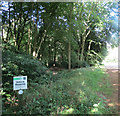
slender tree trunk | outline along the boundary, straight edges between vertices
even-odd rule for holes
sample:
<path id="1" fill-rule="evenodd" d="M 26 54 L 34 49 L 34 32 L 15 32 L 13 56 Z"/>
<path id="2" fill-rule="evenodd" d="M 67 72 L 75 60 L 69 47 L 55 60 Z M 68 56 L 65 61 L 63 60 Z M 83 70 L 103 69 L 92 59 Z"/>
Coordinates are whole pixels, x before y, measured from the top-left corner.
<path id="1" fill-rule="evenodd" d="M 90 51 L 90 49 L 92 41 L 89 42 L 88 51 Z"/>
<path id="2" fill-rule="evenodd" d="M 3 28 L 3 24 L 2 26 L 2 39 L 4 42 L 4 38 L 3 33 L 4 35 Z"/>
<path id="3" fill-rule="evenodd" d="M 54 41 L 54 64 L 56 64 L 56 41 Z"/>
<path id="4" fill-rule="evenodd" d="M 78 62 L 79 62 L 80 59 L 80 48 L 78 48 Z M 78 64 L 78 68 L 79 67 L 79 63 Z"/>
<path id="5" fill-rule="evenodd" d="M 10 34 L 9 36 L 10 32 L 9 34 L 10 30 L 11 23 L 10 20 L 10 2 L 8 2 L 8 6 L 9 16 L 9 22 L 7 34 L 6 40 L 10 40 Z"/>
<path id="6" fill-rule="evenodd" d="M 18 45 L 20 49 L 21 42 L 23 38 L 24 34 L 24 32 L 26 20 L 24 17 L 24 25 L 21 27 L 22 29 L 20 36 L 19 42 Z"/>
<path id="7" fill-rule="evenodd" d="M 22 19 L 22 1 L 20 4 L 20 11 L 19 15 L 20 25 L 19 24 L 18 28 L 17 41 L 17 45 L 19 51 L 20 48 L 20 36 L 22 29 L 21 31 Z"/>
<path id="8" fill-rule="evenodd" d="M 86 39 L 88 36 L 90 32 L 90 29 L 87 33 L 88 34 L 83 35 L 83 40 L 82 45 L 81 56 L 80 61 L 83 61 L 83 57 L 85 44 Z M 85 31 L 86 32 L 86 31 L 89 26 L 88 26 Z"/>
<path id="9" fill-rule="evenodd" d="M 46 34 L 46 29 L 43 36 L 44 37 L 42 37 L 39 45 L 35 56 L 36 56 L 37 59 L 39 52 L 41 48 L 42 42 L 44 41 Z"/>
<path id="10" fill-rule="evenodd" d="M 50 43 L 51 45 L 50 40 L 48 45 L 49 47 L 48 53 L 49 51 L 48 62 L 48 66 L 51 60 L 51 50 Z"/>
<path id="11" fill-rule="evenodd" d="M 28 54 L 31 54 L 31 46 L 30 41 L 31 37 L 30 33 L 30 29 L 28 29 Z"/>
<path id="12" fill-rule="evenodd" d="M 71 41 L 69 37 L 68 48 L 68 69 L 71 70 Z M 72 37 L 72 11 L 73 9 L 71 5 L 70 8 L 70 18 L 69 22 L 70 26 L 70 34 Z"/>
<path id="13" fill-rule="evenodd" d="M 32 42 L 32 27 L 30 23 L 30 39 L 29 50 L 29 54 L 32 54 L 32 46 L 31 48 Z"/>
<path id="14" fill-rule="evenodd" d="M 83 37 L 82 47 L 81 54 L 80 61 L 83 61 L 83 55 L 84 51 L 85 39 L 87 38 Z"/>
<path id="15" fill-rule="evenodd" d="M 69 40 L 68 47 L 68 60 L 69 64 L 68 65 L 68 69 L 71 70 L 71 42 Z"/>
<path id="16" fill-rule="evenodd" d="M 62 50 L 61 55 L 61 64 L 64 60 L 64 52 Z"/>
<path id="17" fill-rule="evenodd" d="M 15 7 L 15 2 L 13 6 L 14 10 L 14 32 L 13 37 L 14 41 L 14 45 L 17 46 L 16 35 L 16 23 L 15 16 L 15 12 L 16 8 Z"/>
<path id="18" fill-rule="evenodd" d="M 37 45 L 37 39 L 38 35 L 37 24 L 39 20 L 38 7 L 37 5 L 37 15 L 36 13 L 37 18 L 35 26 L 34 38 L 33 51 L 33 56 L 37 57 L 38 55 L 36 51 Z M 34 24 L 34 21 L 33 22 Z"/>
<path id="19" fill-rule="evenodd" d="M 89 53 L 90 53 L 90 49 L 92 41 L 90 41 L 88 47 L 88 51 L 86 60 L 88 61 Z"/>
<path id="20" fill-rule="evenodd" d="M 33 50 L 33 56 L 36 56 L 36 43 L 37 33 L 38 35 L 37 30 L 37 25 L 35 24 L 34 37 Z"/>
<path id="21" fill-rule="evenodd" d="M 44 33 L 42 37 L 39 45 L 35 56 L 36 56 L 37 59 L 38 55 L 38 54 L 41 48 L 41 46 L 43 42 L 44 40 L 45 42 L 45 38 L 47 34 L 47 30 L 48 31 L 50 25 L 48 25 L 46 29 L 45 28 Z"/>

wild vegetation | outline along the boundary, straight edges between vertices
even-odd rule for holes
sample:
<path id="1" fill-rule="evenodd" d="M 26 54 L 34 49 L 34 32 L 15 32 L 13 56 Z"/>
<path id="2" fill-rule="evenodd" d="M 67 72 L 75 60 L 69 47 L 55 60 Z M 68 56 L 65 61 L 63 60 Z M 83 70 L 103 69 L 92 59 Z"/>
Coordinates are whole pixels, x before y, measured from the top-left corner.
<path id="1" fill-rule="evenodd" d="M 2 62 L 3 60 L 2 68 L 2 77 L 3 87 L 1 93 L 3 96 L 3 114 L 40 114 L 44 115 L 63 114 L 105 114 L 116 113 L 115 109 L 106 106 L 105 101 L 106 98 L 102 96 L 101 92 L 104 91 L 104 94 L 111 95 L 112 91 L 110 87 L 110 83 L 106 75 L 103 70 L 98 67 L 92 67 L 98 65 L 99 65 L 107 54 L 107 43 L 113 43 L 113 40 L 111 40 L 111 33 L 117 33 L 117 26 L 115 25 L 110 13 L 112 9 L 116 8 L 116 3 L 86 2 L 65 3 L 59 2 L 30 2 L 4 2 L 2 9 L 2 44 Z M 28 77 L 28 89 L 24 90 L 22 103 L 22 107 L 20 110 L 19 100 L 17 91 L 13 91 L 13 76 L 24 75 Z M 114 43 L 115 47 L 117 45 L 117 41 L 115 39 Z M 105 83 L 101 83 L 103 79 Z"/>
<path id="2" fill-rule="evenodd" d="M 3 68 L 3 93 L 2 91 L 3 97 L 3 114 L 20 114 L 18 113 L 27 114 L 40 114 L 44 115 L 49 114 L 53 115 L 54 114 L 109 114 L 116 113 L 115 109 L 108 107 L 105 103 L 106 98 L 101 94 L 98 97 L 98 93 L 100 93 L 104 91 L 104 94 L 111 96 L 112 94 L 112 90 L 110 87 L 110 83 L 106 75 L 103 70 L 98 67 L 96 68 L 90 67 L 92 68 L 87 68 L 75 69 L 70 71 L 66 70 L 63 71 L 53 72 L 41 65 L 39 61 L 33 59 L 29 56 L 28 56 L 21 54 L 17 54 L 11 51 L 6 50 L 8 51 L 3 51 L 3 56 L 4 58 L 4 54 L 7 58 L 3 59 L 4 64 L 2 70 Z M 11 78 L 17 75 L 27 75 L 28 77 L 28 89 L 24 91 L 22 103 L 23 106 L 20 110 L 18 102 L 19 99 L 17 91 L 13 91 L 12 82 L 13 84 L 13 78 Z M 103 84 L 103 80 L 104 78 L 104 82 Z"/>

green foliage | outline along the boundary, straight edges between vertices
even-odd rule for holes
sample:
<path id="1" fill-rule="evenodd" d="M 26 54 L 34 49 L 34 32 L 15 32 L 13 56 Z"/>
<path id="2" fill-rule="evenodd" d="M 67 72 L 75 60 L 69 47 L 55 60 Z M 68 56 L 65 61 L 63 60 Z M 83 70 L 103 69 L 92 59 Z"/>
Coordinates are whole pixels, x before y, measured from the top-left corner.
<path id="1" fill-rule="evenodd" d="M 115 22 L 111 16 L 110 17 L 110 12 L 117 6 L 116 3 L 97 3 L 91 2 L 87 3 L 80 2 L 82 3 L 49 3 L 41 3 L 43 2 L 38 3 L 32 2 L 34 3 L 24 2 L 25 3 L 6 2 L 8 5 L 8 9 L 6 9 L 3 3 L 2 18 L 3 26 L 2 30 L 4 31 L 2 41 L 6 43 L 5 47 L 13 50 L 11 51 L 19 51 L 17 52 L 23 51 L 29 53 L 37 58 L 46 65 L 47 64 L 55 63 L 61 67 L 68 68 L 68 43 L 70 40 L 71 46 L 71 55 L 72 62 L 71 64 L 73 68 L 80 67 L 84 67 L 84 66 L 81 62 L 82 60 L 89 65 L 94 65 L 104 59 L 99 57 L 104 57 L 106 52 L 101 48 L 106 48 L 106 43 L 112 43 L 112 47 L 117 45 L 117 39 L 115 39 L 117 31 L 117 25 L 112 22 Z M 111 33 L 115 35 L 111 40 Z M 92 42 L 90 46 L 87 40 L 89 40 Z M 79 48 L 79 54 L 77 53 Z M 78 57 L 82 57 L 79 60 Z M 8 44 L 11 45 L 13 46 L 8 46 Z M 85 58 L 88 57 L 88 59 Z"/>
<path id="2" fill-rule="evenodd" d="M 22 54 L 17 54 L 14 52 L 7 50 L 3 50 L 3 64 L 2 68 L 3 74 L 3 82 L 7 81 L 8 80 L 12 78 L 10 77 L 22 75 L 26 75 L 30 78 L 27 79 L 35 79 L 39 77 L 44 74 L 45 74 L 45 73 L 47 69 L 47 68 L 42 65 L 39 61 L 32 59 L 32 57 L 27 55 L 22 56 L 24 55 Z"/>
<path id="3" fill-rule="evenodd" d="M 3 90 L 9 94 L 14 95 L 13 90 L 13 77 L 16 76 L 24 75 L 28 76 L 28 80 L 29 82 L 33 80 L 37 80 L 37 77 L 39 80 L 43 80 L 42 79 L 44 80 L 40 82 L 43 83 L 46 78 L 45 79 L 44 74 L 47 74 L 47 68 L 44 66 L 38 61 L 33 59 L 31 56 L 27 55 L 20 54 L 20 53 L 18 54 L 12 51 L 6 50 L 4 49 L 2 53 L 3 60 L 2 69 L 2 74 Z M 48 78 L 50 78 L 49 75 Z M 6 96 L 5 99 L 7 99 Z"/>
<path id="4" fill-rule="evenodd" d="M 9 50 L 5 49 L 3 49 L 3 53 L 2 55 L 3 59 L 2 70 L 2 75 L 3 89 L 2 91 L 4 108 L 3 106 L 3 113 L 5 112 L 9 113 L 13 113 L 13 111 L 19 109 L 15 107 L 19 106 L 18 105 L 18 101 L 16 101 L 16 99 L 18 100 L 18 97 L 16 92 L 13 92 L 13 77 L 15 76 L 26 75 L 28 78 L 28 86 L 31 86 L 31 82 L 37 83 L 40 84 L 48 84 L 53 77 L 51 72 L 49 71 L 48 73 L 48 69 L 44 66 L 37 60 L 33 59 L 31 56 L 23 54 L 19 54 Z M 11 110 L 8 108 L 11 107 Z"/>
<path id="5" fill-rule="evenodd" d="M 49 115 L 56 114 L 80 114 L 101 113 L 99 114 L 110 113 L 107 108 L 105 110 L 105 104 L 100 100 L 96 94 L 96 90 L 98 92 L 105 91 L 106 94 L 110 94 L 112 92 L 108 89 L 109 85 L 108 83 L 103 85 L 102 88 L 99 88 L 99 82 L 101 82 L 104 76 L 104 74 L 102 70 L 88 68 L 76 70 L 69 71 L 65 70 L 60 72 L 52 72 L 42 64 L 46 65 L 50 68 L 54 64 L 59 67 L 68 68 L 69 60 L 71 57 L 71 62 L 72 68 L 84 67 L 88 67 L 99 63 L 103 60 L 106 54 L 106 44 L 107 42 L 116 44 L 116 42 L 110 40 L 110 33 L 115 33 L 115 28 L 110 18 L 110 13 L 111 9 L 115 7 L 113 3 L 97 3 L 91 2 L 87 3 L 49 3 L 51 2 L 43 3 L 26 3 L 8 2 L 8 10 L 3 5 L 2 15 L 3 29 L 2 27 L 3 34 L 2 38 L 3 44 L 3 62 L 2 66 L 3 78 L 3 92 L 2 90 L 4 104 L 3 113 L 21 113 Z M 28 76 L 28 83 L 29 89 L 24 91 L 23 99 L 24 103 L 23 108 L 19 111 L 17 111 L 18 100 L 17 93 L 12 91 L 13 77 L 18 75 L 24 75 Z M 68 49 L 70 44 L 71 46 L 70 51 Z M 94 106 L 95 103 L 99 107 Z M 70 57 L 68 57 L 68 52 Z"/>
<path id="6" fill-rule="evenodd" d="M 117 113 L 113 110 L 115 109 L 107 108 L 104 102 L 105 101 L 105 97 L 99 98 L 101 97 L 96 94 L 99 92 L 103 92 L 103 90 L 105 94 L 108 94 L 108 90 L 110 94 L 113 91 L 109 89 L 110 85 L 109 84 L 105 84 L 101 87 L 98 85 L 102 84 L 102 80 L 104 79 L 105 83 L 109 83 L 109 82 L 105 73 L 100 69 L 96 68 L 86 68 L 82 69 L 72 70 L 71 72 L 67 71 L 63 71 L 57 72 L 59 73 L 55 75 L 55 80 L 51 82 L 49 79 L 49 83 L 40 84 L 42 80 L 38 80 L 38 82 L 31 82 L 28 90 L 24 90 L 23 98 L 23 102 L 24 104 L 21 110 L 16 113 L 20 114 L 18 113 L 27 114 L 39 114 L 43 115 L 72 114 L 106 114 Z M 8 110 L 7 109 L 4 113 L 8 112 Z"/>

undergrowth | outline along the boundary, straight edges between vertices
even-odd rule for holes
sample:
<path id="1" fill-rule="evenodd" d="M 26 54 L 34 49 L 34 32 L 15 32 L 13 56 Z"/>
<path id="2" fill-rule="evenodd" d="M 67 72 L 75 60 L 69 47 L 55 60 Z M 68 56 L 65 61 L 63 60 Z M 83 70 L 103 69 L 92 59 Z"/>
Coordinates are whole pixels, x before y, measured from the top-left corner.
<path id="1" fill-rule="evenodd" d="M 110 88 L 110 83 L 108 79 L 108 75 L 104 73 L 103 69 L 97 68 L 87 68 L 75 69 L 70 71 L 66 70 L 57 72 L 52 72 L 41 64 L 40 62 L 31 58 L 27 56 L 22 56 L 21 54 L 17 54 L 7 51 L 2 55 L 6 54 L 6 59 L 4 56 L 3 61 L 3 89 L 1 92 L 3 96 L 3 114 L 40 114 L 44 115 L 69 114 L 109 114 L 116 113 L 114 109 L 115 108 L 107 107 L 106 106 L 105 102 L 106 98 L 105 97 L 101 98 L 97 93 L 105 92 L 103 93 L 107 95 L 112 95 L 112 91 Z M 27 75 L 28 77 L 28 89 L 24 90 L 22 102 L 22 107 L 23 108 L 19 109 L 18 99 L 18 95 L 17 91 L 13 91 L 12 88 L 12 77 L 14 76 L 18 76 L 21 75 Z M 104 84 L 103 82 L 104 79 Z"/>

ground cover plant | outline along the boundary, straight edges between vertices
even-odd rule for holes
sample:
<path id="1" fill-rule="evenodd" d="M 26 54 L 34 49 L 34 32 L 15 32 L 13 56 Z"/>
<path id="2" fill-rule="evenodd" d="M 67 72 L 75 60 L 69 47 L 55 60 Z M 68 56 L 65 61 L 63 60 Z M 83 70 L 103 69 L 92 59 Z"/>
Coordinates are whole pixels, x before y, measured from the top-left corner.
<path id="1" fill-rule="evenodd" d="M 32 71 L 34 72 L 32 76 L 28 76 L 28 89 L 24 91 L 22 105 L 23 103 L 22 109 L 19 109 L 18 98 L 18 93 L 12 90 L 12 77 L 16 75 L 15 71 L 21 71 L 21 69 L 15 70 L 13 69 L 15 69 L 14 65 L 16 65 L 16 67 L 21 67 L 22 69 L 22 64 L 18 64 L 16 63 L 21 61 L 18 60 L 25 60 L 23 61 L 22 61 L 24 69 L 24 70 L 28 70 L 28 71 L 24 71 L 24 73 L 17 73 L 27 75 L 27 72 L 31 71 L 31 69 L 27 68 L 27 67 L 32 59 L 31 67 L 34 67 L 36 63 L 35 64 L 36 60 L 30 58 L 26 59 L 21 57 L 20 58 L 21 54 L 12 53 L 8 51 L 4 51 L 6 52 L 2 54 L 6 56 L 7 56 L 5 61 L 3 67 L 3 78 L 6 78 L 5 82 L 3 79 L 4 84 L 3 89 L 2 95 L 3 93 L 3 114 L 14 114 L 18 113 L 27 114 L 40 114 L 44 115 L 49 114 L 49 115 L 58 114 L 103 114 L 116 113 L 114 109 L 115 108 L 107 107 L 105 103 L 106 98 L 104 97 L 100 97 L 102 92 L 107 95 L 112 95 L 112 90 L 110 87 L 110 83 L 108 79 L 108 75 L 106 74 L 105 73 L 103 69 L 92 67 L 78 69 L 74 69 L 70 71 L 68 70 L 59 71 L 53 72 L 41 65 L 37 65 L 35 66 L 37 67 Z M 12 64 L 10 65 L 4 65 L 10 62 L 6 61 L 9 57 Z M 36 75 L 37 73 L 36 68 L 37 68 L 42 70 L 39 72 L 40 76 Z M 27 66 L 24 62 L 29 59 L 29 62 Z M 5 71 L 10 71 L 11 73 L 10 74 L 15 74 L 15 75 L 10 75 Z M 33 79 L 34 76 L 34 81 Z M 104 79 L 104 84 L 103 82 Z M 97 94 L 100 93 L 99 95 Z"/>
<path id="2" fill-rule="evenodd" d="M 104 94 L 112 95 L 112 89 L 109 89 L 110 85 L 108 79 L 107 81 L 107 77 L 101 69 L 94 69 L 86 68 L 84 69 L 72 70 L 71 72 L 67 71 L 65 71 L 60 79 L 55 82 L 51 82 L 50 84 L 46 84 L 42 85 L 42 86 L 36 83 L 36 85 L 30 88 L 33 89 L 35 96 L 31 93 L 30 94 L 29 90 L 25 92 L 25 101 L 26 99 L 30 99 L 30 101 L 32 101 L 24 105 L 28 110 L 26 111 L 25 109 L 25 112 L 30 113 L 35 113 L 40 112 L 38 113 L 43 114 L 43 112 L 49 114 L 103 114 L 116 113 L 113 108 L 111 111 L 111 108 L 106 106 L 105 101 L 106 98 L 104 97 L 102 98 L 96 94 L 104 91 Z M 106 79 L 105 80 L 104 82 L 107 84 L 103 84 L 100 88 L 100 84 L 102 84 L 102 79 Z M 29 109 L 29 105 L 32 106 L 32 110 Z M 44 110 L 42 109 L 43 107 L 44 109 Z M 28 96 L 29 93 L 29 98 Z"/>

